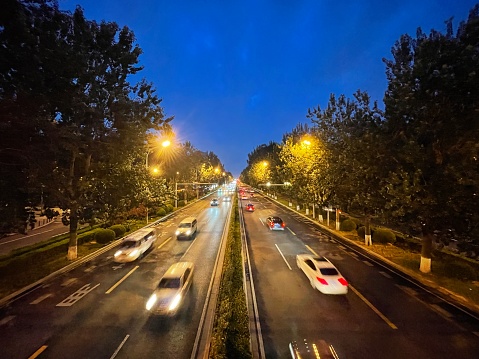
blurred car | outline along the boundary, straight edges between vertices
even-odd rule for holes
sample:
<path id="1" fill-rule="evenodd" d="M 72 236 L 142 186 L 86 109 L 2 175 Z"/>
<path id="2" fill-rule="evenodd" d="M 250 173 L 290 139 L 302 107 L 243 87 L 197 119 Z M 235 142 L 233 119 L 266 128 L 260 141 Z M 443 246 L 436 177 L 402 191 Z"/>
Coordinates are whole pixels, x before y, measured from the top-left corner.
<path id="1" fill-rule="evenodd" d="M 253 204 L 252 203 L 248 203 L 246 206 L 246 211 L 253 212 L 255 209 Z"/>
<path id="2" fill-rule="evenodd" d="M 118 263 L 122 263 L 129 262 L 133 261 L 141 257 L 147 250 L 151 248 L 152 244 L 157 240 L 158 236 L 156 229 L 152 228 L 145 228 L 137 231 L 129 235 L 123 239 L 118 250 L 114 254 L 114 261 Z"/>
<path id="3" fill-rule="evenodd" d="M 227 202 L 231 202 L 231 197 L 229 196 L 224 196 L 223 199 L 223 201 Z"/>
<path id="4" fill-rule="evenodd" d="M 285 228 L 285 224 L 281 218 L 276 216 L 269 216 L 271 217 L 267 217 L 266 221 L 270 230 L 284 230 Z"/>
<path id="5" fill-rule="evenodd" d="M 299 254 L 296 258 L 297 265 L 304 273 L 309 280 L 312 287 L 325 294 L 347 294 L 348 290 L 348 283 L 346 280 L 332 263 L 325 257 L 308 254 Z"/>
<path id="6" fill-rule="evenodd" d="M 151 295 L 146 304 L 146 308 L 150 313 L 165 316 L 172 316 L 176 314 L 184 301 L 190 287 L 191 287 L 194 267 L 193 262 L 179 262 L 172 265 L 163 276 L 153 294 Z"/>
<path id="7" fill-rule="evenodd" d="M 240 195 L 242 196 L 240 196 L 242 200 L 247 200 L 248 198 L 248 196 L 244 193 L 242 194 Z"/>
<path id="8" fill-rule="evenodd" d="M 211 200 L 210 205 L 213 206 L 218 206 L 219 202 L 218 204 L 218 199 L 215 198 Z"/>
<path id="9" fill-rule="evenodd" d="M 339 356 L 335 350 L 333 346 L 324 340 L 309 341 L 305 339 L 301 340 L 293 341 L 289 344 L 291 358 L 296 359 L 309 359 L 307 358 L 316 359 L 320 358 L 323 359 L 339 359 Z"/>

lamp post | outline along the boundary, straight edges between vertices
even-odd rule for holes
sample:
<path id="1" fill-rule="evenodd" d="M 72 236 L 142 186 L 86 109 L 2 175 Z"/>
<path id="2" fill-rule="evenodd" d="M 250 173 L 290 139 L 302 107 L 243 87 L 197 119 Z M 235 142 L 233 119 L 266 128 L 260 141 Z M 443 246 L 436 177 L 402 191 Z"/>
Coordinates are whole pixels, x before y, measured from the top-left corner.
<path id="1" fill-rule="evenodd" d="M 148 172 L 149 166 L 149 155 L 155 150 L 162 147 L 165 148 L 170 146 L 171 142 L 168 140 L 163 140 L 160 145 L 151 147 L 152 148 L 147 148 L 147 150 L 145 160 L 145 168 Z M 149 221 L 148 206 L 148 202 L 151 194 L 147 183 L 147 190 L 146 211 L 146 223 L 147 225 Z M 154 168 L 153 172 L 156 174 L 159 172 L 158 168 Z"/>

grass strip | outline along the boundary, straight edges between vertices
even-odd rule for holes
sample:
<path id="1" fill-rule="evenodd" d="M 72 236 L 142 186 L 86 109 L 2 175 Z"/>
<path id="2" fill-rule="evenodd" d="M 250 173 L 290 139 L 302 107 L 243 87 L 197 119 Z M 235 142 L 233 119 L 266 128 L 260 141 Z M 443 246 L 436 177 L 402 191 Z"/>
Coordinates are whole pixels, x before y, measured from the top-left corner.
<path id="1" fill-rule="evenodd" d="M 209 358 L 219 359 L 228 358 L 247 359 L 252 358 L 250 346 L 249 320 L 243 284 L 242 253 L 242 247 L 240 229 L 238 206 L 236 200 L 231 219 L 225 254 L 222 277 L 219 293 L 210 347 Z"/>

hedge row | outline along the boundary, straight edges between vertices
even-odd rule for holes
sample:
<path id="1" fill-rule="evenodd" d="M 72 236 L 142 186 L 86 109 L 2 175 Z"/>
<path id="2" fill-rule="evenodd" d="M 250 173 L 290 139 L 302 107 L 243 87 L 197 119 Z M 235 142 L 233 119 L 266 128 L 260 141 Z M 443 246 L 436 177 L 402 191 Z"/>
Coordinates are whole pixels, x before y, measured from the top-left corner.
<path id="1" fill-rule="evenodd" d="M 209 358 L 219 359 L 228 358 L 248 359 L 252 358 L 250 347 L 249 320 L 243 286 L 242 253 L 241 255 L 242 246 L 239 225 L 239 213 L 236 203 L 233 212 L 234 220 L 232 219 L 229 230 L 227 247 L 226 247 L 221 284 L 218 299 L 209 355 Z"/>

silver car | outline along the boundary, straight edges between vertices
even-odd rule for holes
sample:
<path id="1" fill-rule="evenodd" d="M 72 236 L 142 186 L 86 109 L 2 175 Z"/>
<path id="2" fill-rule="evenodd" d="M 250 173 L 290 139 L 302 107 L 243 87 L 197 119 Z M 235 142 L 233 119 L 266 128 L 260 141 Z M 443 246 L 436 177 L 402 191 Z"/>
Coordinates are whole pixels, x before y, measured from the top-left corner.
<path id="1" fill-rule="evenodd" d="M 175 315 L 181 306 L 187 294 L 192 283 L 192 281 L 194 266 L 192 262 L 179 262 L 172 265 L 167 271 L 161 279 L 157 287 L 146 303 L 146 308 L 150 313 L 165 316 L 171 316 Z"/>

